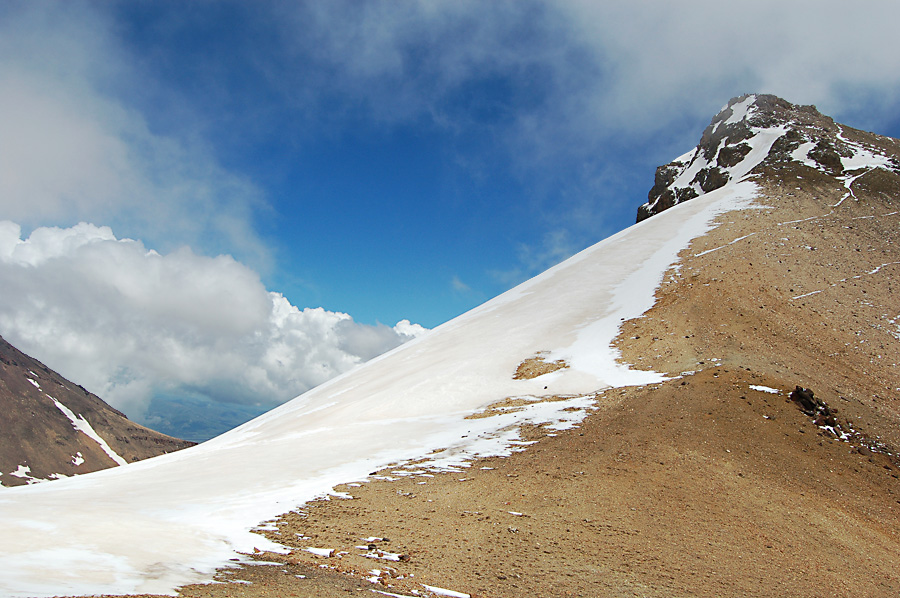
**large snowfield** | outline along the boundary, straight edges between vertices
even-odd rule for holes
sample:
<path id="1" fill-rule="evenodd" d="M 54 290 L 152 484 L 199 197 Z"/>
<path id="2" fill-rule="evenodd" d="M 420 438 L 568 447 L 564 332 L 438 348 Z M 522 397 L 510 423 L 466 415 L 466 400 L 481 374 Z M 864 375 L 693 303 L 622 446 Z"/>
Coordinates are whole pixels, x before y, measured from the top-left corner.
<path id="1" fill-rule="evenodd" d="M 611 343 L 623 319 L 637 317 L 653 305 L 653 293 L 682 248 L 709 229 L 718 214 L 750 204 L 756 192 L 753 182 L 734 183 L 626 229 L 508 292 L 410 342 L 308 392 L 261 417 L 206 443 L 172 454 L 87 475 L 0 491 L 0 595 L 14 597 L 116 593 L 172 593 L 179 585 L 209 580 L 216 568 L 253 549 L 282 549 L 249 530 L 314 498 L 325 495 L 337 484 L 365 480 L 374 470 L 428 456 L 435 466 L 448 466 L 480 454 L 504 454 L 519 447 L 514 424 L 526 420 L 564 427 L 583 416 L 595 391 L 613 386 L 651 383 L 662 379 L 658 373 L 636 371 L 617 363 Z M 529 380 L 513 380 L 517 365 L 542 351 L 548 361 L 564 359 L 570 367 Z M 536 398 L 531 409 L 492 417 L 464 419 L 471 414 L 508 397 Z M 568 395 L 569 402 L 537 402 L 538 397 Z"/>

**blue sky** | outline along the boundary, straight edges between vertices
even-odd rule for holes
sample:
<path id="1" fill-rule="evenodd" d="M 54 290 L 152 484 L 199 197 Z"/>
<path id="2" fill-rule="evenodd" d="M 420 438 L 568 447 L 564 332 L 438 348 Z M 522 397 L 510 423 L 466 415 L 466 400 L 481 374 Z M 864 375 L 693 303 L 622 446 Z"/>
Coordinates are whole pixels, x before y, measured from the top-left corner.
<path id="1" fill-rule="evenodd" d="M 351 313 L 358 321 L 393 323 L 403 317 L 433 327 L 631 222 L 635 191 L 639 198 L 655 164 L 667 154 L 637 158 L 644 175 L 618 199 L 611 188 L 595 206 L 597 178 L 606 176 L 598 154 L 604 148 L 591 138 L 574 140 L 586 146 L 572 152 L 569 139 L 553 139 L 554 131 L 527 133 L 528 118 L 541 128 L 553 127 L 553 103 L 560 92 L 553 71 L 557 60 L 589 61 L 544 30 L 547 8 L 505 5 L 492 20 L 514 14 L 517 21 L 497 30 L 493 22 L 470 31 L 468 21 L 481 18 L 473 9 L 460 15 L 394 14 L 386 3 L 372 9 L 371 23 L 357 13 L 356 4 L 336 5 L 335 14 L 309 16 L 298 8 L 291 27 L 279 22 L 280 10 L 258 12 L 252 4 L 205 5 L 173 20 L 171 3 L 121 7 L 129 52 L 139 57 L 163 96 L 136 94 L 132 101 L 157 121 L 163 135 L 178 135 L 187 119 L 215 149 L 216 161 L 260 186 L 267 206 L 252 216 L 273 262 L 265 280 L 300 305 L 318 305 Z M 395 38 L 367 40 L 381 22 Z M 404 18 L 425 24 L 416 34 L 401 30 Z M 184 112 L 171 114 L 171 102 Z M 345 25 L 348 33 L 329 31 Z"/>
<path id="2" fill-rule="evenodd" d="M 188 398 L 264 409 L 418 333 L 395 325 L 402 320 L 432 328 L 630 224 L 652 184 L 654 169 L 694 146 L 708 121 L 730 98 L 748 92 L 775 93 L 795 103 L 812 103 L 844 123 L 885 134 L 900 135 L 900 48 L 893 28 L 900 14 L 897 2 L 875 1 L 864 12 L 840 1 L 736 2 L 486 2 L 1 2 L 0 14 L 0 221 L 7 221 L 3 270 L 8 290 L 0 300 L 0 334 L 140 420 L 154 398 Z M 208 367 L 210 356 L 223 356 L 221 368 Z M 256 372 L 237 380 L 230 372 Z"/>

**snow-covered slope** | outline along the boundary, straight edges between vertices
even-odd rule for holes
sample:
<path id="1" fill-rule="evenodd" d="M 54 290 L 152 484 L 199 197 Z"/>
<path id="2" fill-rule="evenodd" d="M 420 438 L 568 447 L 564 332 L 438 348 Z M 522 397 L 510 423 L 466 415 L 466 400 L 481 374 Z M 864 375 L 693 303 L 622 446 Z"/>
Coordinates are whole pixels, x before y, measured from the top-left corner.
<path id="1" fill-rule="evenodd" d="M 591 392 L 611 385 L 640 384 L 659 380 L 658 374 L 633 371 L 617 363 L 610 343 L 623 319 L 637 316 L 652 305 L 654 291 L 666 269 L 691 239 L 707 230 L 717 213 L 744 205 L 754 197 L 752 182 L 727 186 L 605 240 L 535 278 L 417 339 L 305 394 L 275 410 L 216 439 L 184 451 L 77 478 L 0 491 L 0 596 L 40 596 L 107 593 L 170 592 L 179 585 L 204 579 L 238 553 L 271 546 L 250 528 L 326 492 L 338 483 L 364 479 L 372 471 L 397 462 L 424 457 L 436 449 L 450 449 L 430 459 L 460 459 L 466 454 L 515 450 L 514 423 L 527 419 L 565 423 L 579 416 L 566 408 L 589 406 Z M 547 361 L 565 360 L 569 367 L 533 379 L 513 380 L 518 364 L 544 350 Z M 531 409 L 492 417 L 465 420 L 466 416 L 513 395 L 535 399 Z M 569 401 L 541 402 L 540 397 L 571 396 Z"/>

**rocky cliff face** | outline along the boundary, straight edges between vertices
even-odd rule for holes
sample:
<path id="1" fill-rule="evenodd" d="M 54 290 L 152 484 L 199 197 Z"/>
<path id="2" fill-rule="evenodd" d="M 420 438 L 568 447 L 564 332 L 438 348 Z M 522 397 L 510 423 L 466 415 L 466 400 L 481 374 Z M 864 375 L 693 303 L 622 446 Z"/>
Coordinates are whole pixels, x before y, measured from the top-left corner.
<path id="1" fill-rule="evenodd" d="M 856 130 L 836 123 L 830 118 L 819 113 L 814 106 L 795 105 L 775 96 L 749 94 L 732 99 L 713 119 L 705 130 L 697 147 L 670 163 L 657 168 L 654 184 L 648 195 L 648 202 L 639 207 L 637 215 L 638 222 L 683 202 L 750 175 L 757 167 L 800 163 L 848 181 L 848 189 L 862 165 L 871 166 L 873 157 L 880 157 L 879 165 L 887 172 L 900 173 L 900 162 L 892 155 L 898 150 L 893 140 Z"/>
<path id="2" fill-rule="evenodd" d="M 88 391 L 64 378 L 41 363 L 21 352 L 0 337 L 0 485 L 11 486 L 27 484 L 99 470 L 178 450 L 194 444 L 161 434 L 135 423 Z"/>

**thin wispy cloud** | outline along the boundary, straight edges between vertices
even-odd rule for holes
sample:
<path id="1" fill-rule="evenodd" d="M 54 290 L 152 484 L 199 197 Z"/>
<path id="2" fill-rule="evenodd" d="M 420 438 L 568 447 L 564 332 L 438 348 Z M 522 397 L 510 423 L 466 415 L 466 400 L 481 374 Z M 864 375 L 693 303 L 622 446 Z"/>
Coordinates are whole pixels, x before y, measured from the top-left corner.
<path id="1" fill-rule="evenodd" d="M 344 109 L 360 108 L 371 118 L 387 121 L 430 119 L 442 126 L 463 129 L 474 122 L 496 128 L 513 143 L 514 152 L 534 160 L 602 146 L 615 136 L 659 135 L 687 117 L 706 117 L 741 89 L 782 94 L 798 102 L 818 103 L 832 114 L 855 110 L 846 100 L 849 90 L 875 97 L 886 93 L 895 98 L 900 80 L 900 60 L 892 32 L 900 7 L 889 0 L 874 1 L 865 12 L 839 1 L 757 2 L 751 11 L 728 3 L 640 1 L 614 4 L 572 0 L 554 2 L 365 2 L 298 3 L 278 8 L 288 59 L 305 63 L 297 72 L 313 77 L 323 98 L 344 97 Z M 489 94 L 475 92 L 483 83 L 494 86 Z M 282 82 L 291 86 L 296 82 L 288 72 Z"/>
<path id="2" fill-rule="evenodd" d="M 518 256 L 519 260 L 515 267 L 507 270 L 495 270 L 490 273 L 497 280 L 507 285 L 512 286 L 520 283 L 563 261 L 576 253 L 579 249 L 572 241 L 569 232 L 563 228 L 547 232 L 539 244 L 520 243 L 518 247 Z"/>
<path id="3" fill-rule="evenodd" d="M 459 293 L 466 293 L 471 291 L 471 287 L 461 280 L 458 276 L 454 275 L 451 280 L 451 286 L 453 290 Z"/>
<path id="4" fill-rule="evenodd" d="M 653 166 L 680 154 L 696 143 L 697 131 L 729 98 L 751 90 L 779 94 L 796 103 L 814 103 L 832 115 L 871 126 L 892 121 L 900 102 L 900 51 L 890 25 L 900 16 L 900 4 L 879 0 L 866 12 L 839 1 L 785 3 L 766 0 L 747 10 L 732 4 L 701 1 L 609 3 L 564 0 L 556 2 L 369 2 L 303 3 L 280 8 L 285 18 L 279 21 L 289 59 L 304 64 L 297 72 L 315 81 L 319 96 L 305 96 L 304 108 L 329 123 L 335 105 L 340 116 L 348 112 L 385 127 L 416 122 L 448 131 L 469 152 L 464 162 L 481 166 L 479 172 L 508 168 L 534 193 L 528 206 L 537 215 L 556 209 L 556 216 L 548 228 L 566 227 L 581 247 L 621 227 L 619 198 L 595 194 L 594 181 L 604 172 L 623 171 L 645 156 L 648 179 L 625 187 L 627 194 L 650 187 Z M 559 191 L 592 199 L 594 206 L 586 220 L 582 204 L 558 205 Z M 491 141 L 481 144 L 467 143 L 472 134 Z M 297 80 L 288 75 L 281 82 L 295 88 Z"/>

